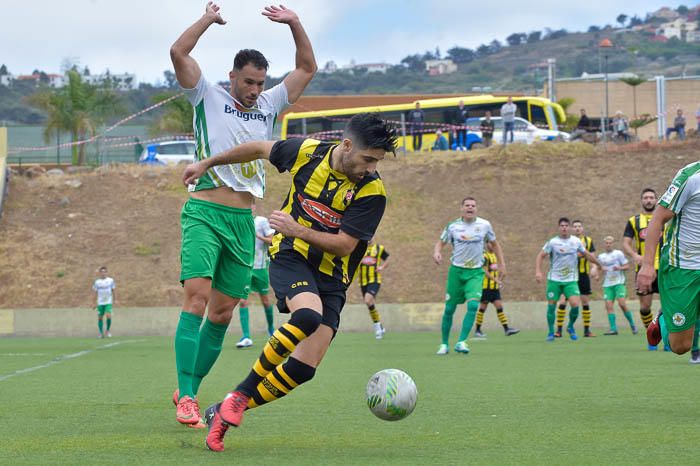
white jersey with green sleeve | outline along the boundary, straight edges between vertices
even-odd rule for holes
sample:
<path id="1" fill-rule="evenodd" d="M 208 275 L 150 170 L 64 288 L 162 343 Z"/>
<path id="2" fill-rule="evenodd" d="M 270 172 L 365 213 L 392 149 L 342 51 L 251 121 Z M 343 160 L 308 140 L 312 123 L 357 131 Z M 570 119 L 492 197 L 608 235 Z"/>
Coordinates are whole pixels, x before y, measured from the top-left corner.
<path id="1" fill-rule="evenodd" d="M 113 295 L 112 290 L 115 289 L 115 284 L 114 280 L 110 277 L 103 278 L 105 279 L 100 278 L 95 280 L 93 284 L 93 289 L 97 294 L 97 305 L 102 305 L 113 304 Z"/>
<path id="2" fill-rule="evenodd" d="M 193 89 L 181 88 L 194 108 L 193 124 L 196 147 L 196 159 L 201 160 L 246 142 L 257 140 L 271 140 L 277 115 L 289 104 L 286 86 L 283 82 L 260 94 L 255 105 L 251 108 L 247 108 L 237 101 L 220 85 L 211 84 L 202 75 Z M 265 173 L 262 159 L 251 162 L 218 166 L 211 168 L 198 180 L 196 185 L 189 185 L 190 192 L 227 186 L 236 191 L 248 192 L 261 199 L 265 189 Z"/>
<path id="3" fill-rule="evenodd" d="M 626 283 L 626 278 L 624 270 L 611 270 L 615 266 L 625 266 L 628 262 L 623 252 L 619 250 L 613 250 L 610 252 L 604 252 L 598 255 L 598 259 L 604 269 L 604 274 L 603 287 L 607 287 Z"/>
<path id="4" fill-rule="evenodd" d="M 542 250 L 550 256 L 550 268 L 547 276 L 549 280 L 560 282 L 572 282 L 578 280 L 578 254 L 586 251 L 584 246 L 580 239 L 574 236 L 570 236 L 566 239 L 556 236 L 547 241 Z"/>
<path id="5" fill-rule="evenodd" d="M 447 224 L 441 235 L 440 240 L 444 243 L 450 243 L 453 248 L 451 259 L 452 265 L 463 268 L 473 269 L 482 267 L 484 262 L 484 246 L 486 241 L 494 241 L 496 237 L 495 233 L 489 221 L 477 216 L 474 221 L 466 222 L 461 217 Z"/>
<path id="6" fill-rule="evenodd" d="M 256 216 L 254 219 L 255 231 L 256 235 L 255 242 L 255 251 L 253 269 L 263 269 L 268 267 L 269 261 L 268 250 L 269 244 L 259 239 L 259 236 L 266 237 L 275 234 L 275 230 L 271 229 L 268 219 L 262 216 Z"/>
<path id="7" fill-rule="evenodd" d="M 659 201 L 660 205 L 676 213 L 667 231 L 663 254 L 668 254 L 669 265 L 677 268 L 695 270 L 700 270 L 700 161 L 689 164 L 678 171 L 671 184 Z"/>

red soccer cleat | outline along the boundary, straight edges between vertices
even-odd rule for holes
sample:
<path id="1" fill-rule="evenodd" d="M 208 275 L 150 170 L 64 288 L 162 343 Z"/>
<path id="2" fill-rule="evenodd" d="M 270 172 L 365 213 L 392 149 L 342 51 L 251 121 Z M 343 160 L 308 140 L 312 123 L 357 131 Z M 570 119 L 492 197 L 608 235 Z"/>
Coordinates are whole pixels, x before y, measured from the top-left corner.
<path id="1" fill-rule="evenodd" d="M 661 342 L 662 338 L 659 321 L 661 315 L 659 312 L 654 318 L 649 325 L 646 330 L 647 341 L 650 346 L 657 346 Z"/>
<path id="2" fill-rule="evenodd" d="M 221 404 L 219 411 L 222 421 L 237 428 L 241 425 L 244 412 L 247 407 L 249 397 L 239 391 L 236 391 L 229 393 Z"/>
<path id="3" fill-rule="evenodd" d="M 212 405 L 205 410 L 206 422 L 208 432 L 205 443 L 208 449 L 213 451 L 220 452 L 224 451 L 224 445 L 223 440 L 229 426 L 222 421 L 219 412 L 220 403 L 219 405 Z"/>
<path id="4" fill-rule="evenodd" d="M 196 424 L 200 421 L 199 411 L 196 404 L 195 400 L 194 400 L 188 396 L 184 396 L 183 398 L 178 401 L 177 408 L 176 419 L 179 423 L 184 424 Z"/>

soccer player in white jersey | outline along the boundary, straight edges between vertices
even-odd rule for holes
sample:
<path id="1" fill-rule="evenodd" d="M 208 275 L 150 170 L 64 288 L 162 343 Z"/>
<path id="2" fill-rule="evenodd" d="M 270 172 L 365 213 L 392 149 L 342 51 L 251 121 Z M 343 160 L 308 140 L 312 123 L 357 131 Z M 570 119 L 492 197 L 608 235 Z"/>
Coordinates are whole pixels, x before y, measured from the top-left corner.
<path id="1" fill-rule="evenodd" d="M 662 312 L 648 327 L 647 336 L 649 344 L 658 344 L 662 338 L 675 354 L 683 354 L 692 349 L 691 363 L 700 363 L 700 352 L 698 348 L 698 317 L 700 313 L 700 160 L 690 164 L 678 171 L 671 184 L 659 201 L 647 230 L 642 266 L 637 277 L 637 287 L 640 293 L 650 293 L 656 273 L 653 260 L 658 241 L 665 224 L 670 221 L 661 255 L 658 276 L 658 281 Z"/>
<path id="2" fill-rule="evenodd" d="M 618 335 L 614 305 L 616 299 L 618 304 L 629 324 L 633 334 L 638 334 L 631 311 L 628 310 L 626 303 L 626 296 L 627 296 L 625 271 L 629 269 L 630 265 L 626 257 L 622 251 L 617 249 L 613 249 L 614 239 L 611 235 L 604 238 L 604 252 L 598 254 L 598 259 L 602 266 L 602 270 L 604 273 L 603 286 L 605 306 L 610 327 L 609 331 L 604 333 L 604 335 Z"/>
<path id="3" fill-rule="evenodd" d="M 196 398 L 200 383 L 212 367 L 220 353 L 225 333 L 232 317 L 232 312 L 239 300 L 247 298 L 253 265 L 255 233 L 251 207 L 253 197 L 263 197 L 265 177 L 262 161 L 212 167 L 189 187 L 190 195 L 181 212 L 182 239 L 180 280 L 183 284 L 185 297 L 175 337 L 175 348 L 178 384 L 173 400 L 177 405 L 176 419 L 183 424 L 204 428 Z M 190 54 L 204 32 L 213 24 L 226 25 L 217 5 L 209 2 L 202 17 L 184 31 L 171 47 L 170 53 L 178 82 L 194 109 L 194 129 L 197 161 L 246 142 L 256 140 L 270 140 L 277 115 L 288 105 L 296 101 L 312 78 L 317 68 L 311 44 L 297 15 L 283 6 L 267 6 L 262 14 L 272 21 L 289 25 L 296 47 L 296 68 L 287 75 L 281 83 L 264 91 L 268 62 L 258 50 L 245 49 L 238 52 L 233 61 L 233 69 L 229 72 L 230 92 L 207 80 Z M 207 320 L 202 319 L 207 308 Z"/>
<path id="4" fill-rule="evenodd" d="M 273 236 L 275 232 L 271 227 L 267 218 L 262 216 L 254 216 L 255 234 L 255 254 L 250 286 L 250 292 L 259 294 L 261 302 L 264 308 L 267 325 L 267 332 L 269 336 L 275 331 L 273 309 L 269 296 L 269 264 L 268 247 L 272 242 Z M 249 299 L 243 299 L 240 304 L 239 311 L 239 315 L 242 333 L 242 337 L 236 344 L 236 348 L 246 348 L 254 345 L 250 335 L 249 316 Z M 254 203 L 251 209 L 254 215 L 256 208 Z"/>
<path id="5" fill-rule="evenodd" d="M 570 220 L 562 216 L 558 223 L 559 234 L 547 241 L 537 256 L 535 267 L 535 279 L 540 284 L 543 280 L 542 266 L 545 257 L 549 257 L 550 265 L 547 277 L 547 314 L 548 332 L 547 341 L 554 341 L 555 337 L 554 332 L 556 301 L 562 293 L 570 304 L 570 317 L 567 331 L 573 341 L 578 339 L 573 325 L 579 313 L 580 295 L 578 284 L 578 254 L 584 255 L 592 264 L 601 265 L 595 256 L 586 249 L 580 239 L 569 234 Z"/>
<path id="6" fill-rule="evenodd" d="M 498 259 L 500 279 L 502 282 L 506 275 L 506 265 L 500 245 L 489 221 L 477 216 L 477 202 L 472 196 L 462 200 L 461 206 L 462 216 L 446 226 L 434 248 L 434 260 L 439 266 L 442 262 L 442 249 L 449 243 L 453 248 L 447 282 L 446 300 L 441 329 L 442 333 L 442 342 L 437 352 L 438 355 L 446 355 L 449 351 L 449 337 L 455 312 L 458 305 L 467 302 L 467 309 L 458 341 L 453 349 L 457 352 L 467 354 L 470 350 L 467 344 L 468 336 L 476 317 L 482 293 L 484 256 L 485 246 L 488 242 Z"/>
<path id="7" fill-rule="evenodd" d="M 102 265 L 99 269 L 100 278 L 95 280 L 92 287 L 96 294 L 96 310 L 98 314 L 98 320 L 99 338 L 104 338 L 104 336 L 111 337 L 112 308 L 114 300 L 115 281 L 110 277 L 107 276 L 107 267 Z M 103 318 L 106 318 L 106 331 L 104 328 Z"/>

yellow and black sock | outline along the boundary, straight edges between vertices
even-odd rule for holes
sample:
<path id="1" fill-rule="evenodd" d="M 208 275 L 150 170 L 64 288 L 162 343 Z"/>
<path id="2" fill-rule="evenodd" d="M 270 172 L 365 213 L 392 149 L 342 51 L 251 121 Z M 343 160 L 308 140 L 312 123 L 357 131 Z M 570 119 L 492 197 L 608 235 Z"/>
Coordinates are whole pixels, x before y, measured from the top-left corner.
<path id="1" fill-rule="evenodd" d="M 483 323 L 485 313 L 486 309 L 484 308 L 479 308 L 477 313 L 476 320 L 476 327 L 475 331 L 477 332 L 481 332 L 481 327 Z"/>
<path id="2" fill-rule="evenodd" d="M 380 321 L 380 316 L 378 310 L 376 310 L 375 305 L 370 305 L 369 307 L 368 305 L 369 313 L 373 323 L 379 323 Z"/>
<path id="3" fill-rule="evenodd" d="M 581 307 L 583 308 L 582 314 L 584 326 L 584 333 L 590 333 L 591 320 L 591 316 L 592 314 L 590 309 L 590 305 L 585 304 Z"/>
<path id="4" fill-rule="evenodd" d="M 564 319 L 565 321 L 566 311 L 566 304 L 560 304 L 557 309 L 556 314 L 556 320 L 557 332 L 562 334 Z"/>
<path id="5" fill-rule="evenodd" d="M 321 314 L 311 309 L 304 308 L 294 311 L 290 320 L 274 332 L 265 345 L 261 354 L 246 379 L 236 389 L 249 396 L 253 395 L 259 383 L 288 357 L 300 342 L 316 331 L 322 320 Z"/>
<path id="6" fill-rule="evenodd" d="M 248 409 L 254 408 L 283 397 L 296 387 L 310 380 L 314 377 L 316 369 L 292 357 L 290 357 L 285 363 L 276 367 L 258 384 L 248 402 Z"/>
<path id="7" fill-rule="evenodd" d="M 653 317 L 651 309 L 640 309 L 639 311 L 641 320 L 642 320 L 644 326 L 647 328 L 653 319 Z"/>
<path id="8" fill-rule="evenodd" d="M 503 327 L 506 331 L 509 329 L 508 324 L 509 322 L 507 317 L 504 312 L 503 308 L 497 308 L 496 310 L 499 321 Z"/>

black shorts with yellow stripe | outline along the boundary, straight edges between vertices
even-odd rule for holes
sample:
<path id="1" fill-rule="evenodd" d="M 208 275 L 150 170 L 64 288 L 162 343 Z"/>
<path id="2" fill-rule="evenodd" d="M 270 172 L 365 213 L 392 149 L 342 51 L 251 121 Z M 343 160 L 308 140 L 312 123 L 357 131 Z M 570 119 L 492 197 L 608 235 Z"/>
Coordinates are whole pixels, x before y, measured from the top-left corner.
<path id="1" fill-rule="evenodd" d="M 361 290 L 362 296 L 363 296 L 368 293 L 375 297 L 376 297 L 380 289 L 381 284 L 374 282 L 372 283 L 368 283 L 365 285 L 361 285 Z"/>
<path id="2" fill-rule="evenodd" d="M 590 280 L 590 276 L 585 273 L 579 273 L 578 284 L 579 290 L 581 295 L 592 295 L 592 292 Z"/>
<path id="3" fill-rule="evenodd" d="M 482 296 L 480 300 L 481 303 L 493 303 L 498 300 L 502 300 L 501 299 L 500 289 L 482 289 Z"/>
<path id="4" fill-rule="evenodd" d="M 306 259 L 295 251 L 283 251 L 276 254 L 271 260 L 269 269 L 270 283 L 275 293 L 278 308 L 281 313 L 290 313 L 285 300 L 290 299 L 303 292 L 310 292 L 319 296 L 323 306 L 323 312 L 322 323 L 337 332 L 340 321 L 340 314 L 346 300 L 346 286 L 340 281 L 322 273 L 317 269 L 312 267 Z"/>

